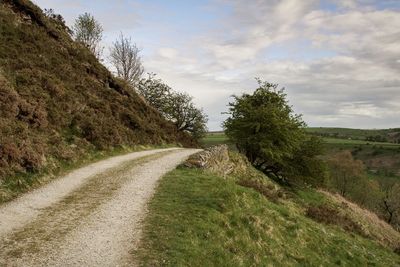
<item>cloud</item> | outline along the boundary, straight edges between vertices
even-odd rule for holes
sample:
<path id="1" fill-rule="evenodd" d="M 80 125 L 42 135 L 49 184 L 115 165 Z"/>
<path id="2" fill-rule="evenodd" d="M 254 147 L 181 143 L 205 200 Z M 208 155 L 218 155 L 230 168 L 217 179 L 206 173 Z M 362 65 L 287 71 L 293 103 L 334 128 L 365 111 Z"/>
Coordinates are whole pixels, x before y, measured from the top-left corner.
<path id="1" fill-rule="evenodd" d="M 104 25 L 108 36 L 115 36 L 121 29 L 127 34 L 131 33 L 137 43 L 143 46 L 144 60 L 146 71 L 158 73 L 160 77 L 177 90 L 186 91 L 195 96 L 196 103 L 204 107 L 210 118 L 209 127 L 214 130 L 219 129 L 231 95 L 253 91 L 257 85 L 253 77 L 259 77 L 286 87 L 288 97 L 296 112 L 304 114 L 304 119 L 311 125 L 373 128 L 384 127 L 399 127 L 400 101 L 400 2 L 391 0 L 252 0 L 209 0 L 196 5 L 170 4 L 161 8 L 159 2 L 124 0 L 113 2 L 102 0 L 94 5 L 87 1 L 37 0 L 45 6 L 54 3 L 57 13 L 78 14 L 85 10 L 95 14 Z"/>

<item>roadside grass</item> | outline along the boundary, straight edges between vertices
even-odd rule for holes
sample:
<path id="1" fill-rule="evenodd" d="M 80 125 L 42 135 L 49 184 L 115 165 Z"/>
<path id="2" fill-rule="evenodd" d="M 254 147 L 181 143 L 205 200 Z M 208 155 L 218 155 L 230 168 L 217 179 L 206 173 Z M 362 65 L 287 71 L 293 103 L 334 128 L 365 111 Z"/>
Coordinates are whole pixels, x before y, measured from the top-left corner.
<path id="1" fill-rule="evenodd" d="M 230 177 L 222 178 L 201 170 L 180 167 L 165 176 L 161 181 L 155 194 L 149 205 L 149 213 L 144 222 L 143 238 L 137 251 L 131 252 L 142 266 L 330 266 L 334 265 L 353 266 L 395 266 L 400 264 L 400 256 L 373 241 L 362 237 L 354 233 L 349 233 L 334 225 L 320 224 L 305 216 L 305 206 L 300 205 L 301 201 L 285 200 L 274 203 L 253 189 L 238 185 L 236 180 Z M 317 192 L 305 191 L 296 196 L 309 204 L 319 204 L 325 201 L 323 195 Z"/>
<path id="2" fill-rule="evenodd" d="M 106 150 L 101 150 L 93 149 L 89 151 L 81 158 L 73 161 L 57 161 L 39 171 L 31 172 L 24 172 L 18 173 L 14 176 L 6 177 L 0 184 L 0 204 L 12 200 L 20 195 L 43 185 L 58 177 L 62 176 L 73 170 L 110 157 L 117 156 L 140 151 L 155 149 L 174 147 L 178 145 L 168 144 L 156 146 L 142 145 L 131 147 L 122 146 Z"/>

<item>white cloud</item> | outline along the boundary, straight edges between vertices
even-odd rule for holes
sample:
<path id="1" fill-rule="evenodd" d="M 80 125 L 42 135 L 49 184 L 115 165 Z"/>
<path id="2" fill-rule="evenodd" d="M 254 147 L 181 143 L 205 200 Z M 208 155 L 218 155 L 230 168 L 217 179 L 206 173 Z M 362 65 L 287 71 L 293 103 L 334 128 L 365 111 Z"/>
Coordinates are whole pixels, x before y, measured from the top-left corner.
<path id="1" fill-rule="evenodd" d="M 117 1 L 116 14 L 95 9 L 93 13 L 97 12 L 111 35 L 124 25 L 129 25 L 136 31 L 131 33 L 139 44 L 144 44 L 145 62 L 146 70 L 158 73 L 161 78 L 178 90 L 186 91 L 195 96 L 195 100 L 210 116 L 210 129 L 218 129 L 224 117 L 221 112 L 225 111 L 230 95 L 253 90 L 257 86 L 253 77 L 259 77 L 286 87 L 289 99 L 296 111 L 304 114 L 304 118 L 310 125 L 321 126 L 366 127 L 370 128 L 399 126 L 400 98 L 400 3 L 395 1 L 351 0 L 252 0 L 211 0 L 215 7 L 203 10 L 221 10 L 220 19 L 215 20 L 202 30 L 196 30 L 196 34 L 175 33 L 173 19 L 166 25 L 153 22 L 152 18 L 157 16 L 154 12 L 164 12 L 154 8 L 150 1 L 140 5 L 133 1 Z M 82 5 L 87 1 L 75 1 L 57 0 L 57 4 L 62 8 L 82 13 Z M 144 12 L 153 11 L 152 17 L 143 16 Z M 46 0 L 36 0 L 47 5 L 54 2 Z M 147 31 L 141 35 L 135 34 L 142 29 Z M 109 3 L 105 1 L 100 1 L 102 5 Z M 327 3 L 328 8 L 322 6 Z M 397 8 L 391 8 L 397 4 Z"/>
<path id="2" fill-rule="evenodd" d="M 176 49 L 165 47 L 163 47 L 159 49 L 158 52 L 161 57 L 168 59 L 176 59 L 178 55 L 178 51 Z"/>

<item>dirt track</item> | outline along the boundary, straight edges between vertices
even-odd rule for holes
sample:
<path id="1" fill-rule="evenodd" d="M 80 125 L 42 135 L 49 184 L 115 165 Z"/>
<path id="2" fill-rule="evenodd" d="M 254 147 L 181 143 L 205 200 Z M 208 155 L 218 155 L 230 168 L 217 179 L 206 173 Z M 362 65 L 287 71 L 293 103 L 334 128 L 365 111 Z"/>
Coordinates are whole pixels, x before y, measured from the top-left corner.
<path id="1" fill-rule="evenodd" d="M 146 204 L 151 197 L 158 180 L 167 172 L 171 170 L 190 155 L 198 151 L 193 149 L 166 149 L 138 152 L 105 160 L 80 169 L 16 200 L 0 207 L 0 266 L 130 266 L 134 265 L 132 252 L 135 248 L 140 237 L 141 227 L 141 222 L 146 212 Z"/>

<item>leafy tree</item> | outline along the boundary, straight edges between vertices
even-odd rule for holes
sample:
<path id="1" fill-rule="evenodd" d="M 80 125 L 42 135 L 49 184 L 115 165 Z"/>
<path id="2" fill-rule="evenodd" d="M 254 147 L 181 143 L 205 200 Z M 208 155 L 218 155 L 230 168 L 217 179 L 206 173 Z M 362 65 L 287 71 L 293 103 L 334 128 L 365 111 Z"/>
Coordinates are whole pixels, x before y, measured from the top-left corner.
<path id="1" fill-rule="evenodd" d="M 126 38 L 122 33 L 116 41 L 115 41 L 110 49 L 110 60 L 112 64 L 115 68 L 118 76 L 130 84 L 135 85 L 139 82 L 144 70 L 139 53 L 140 49 L 132 42 L 131 38 Z"/>
<path id="2" fill-rule="evenodd" d="M 165 112 L 167 103 L 166 99 L 170 99 L 169 98 L 173 90 L 166 84 L 160 79 L 156 79 L 156 75 L 152 73 L 149 73 L 147 78 L 141 79 L 137 88 L 140 95 L 142 95 L 149 104 L 160 112 L 165 116 Z"/>
<path id="3" fill-rule="evenodd" d="M 319 156 L 323 153 L 323 140 L 319 137 L 315 136 L 311 136 L 303 141 L 299 149 L 295 150 L 292 157 L 289 157 L 284 166 L 284 176 L 291 178 L 291 180 L 297 181 L 303 183 L 307 183 L 316 186 L 320 186 L 324 181 L 326 177 L 326 165 Z"/>
<path id="4" fill-rule="evenodd" d="M 346 150 L 347 151 L 342 151 L 333 155 L 328 159 L 328 163 L 330 170 L 330 181 L 333 188 L 339 192 L 343 197 L 347 197 L 359 184 L 364 174 L 364 164 L 359 160 L 355 160 L 352 155 L 351 152 Z"/>
<path id="5" fill-rule="evenodd" d="M 381 190 L 380 184 L 375 180 L 369 179 L 365 176 L 362 176 L 359 180 L 357 184 L 352 190 L 349 194 L 352 200 L 360 205 L 369 209 L 376 212 L 380 212 L 379 201 L 382 195 Z"/>
<path id="6" fill-rule="evenodd" d="M 283 182 L 295 182 L 292 180 L 298 178 L 297 172 L 303 176 L 316 175 L 313 164 L 318 165 L 322 162 L 315 159 L 315 155 L 319 153 L 318 143 L 314 143 L 315 139 L 310 139 L 305 131 L 305 125 L 300 115 L 294 114 L 292 108 L 288 103 L 283 89 L 278 89 L 278 85 L 264 82 L 257 78 L 259 86 L 253 94 L 244 94 L 241 96 L 234 96 L 234 101 L 229 104 L 229 112 L 230 116 L 223 124 L 226 134 L 236 145 L 239 151 L 244 154 L 254 166 L 276 180 Z M 321 179 L 324 177 L 315 177 L 315 179 Z M 309 150 L 306 154 L 302 152 Z"/>
<path id="7" fill-rule="evenodd" d="M 204 136 L 207 131 L 206 123 L 208 119 L 203 110 L 196 107 L 193 102 L 193 98 L 189 94 L 176 92 L 161 80 L 160 79 L 156 79 L 154 74 L 149 74 L 149 77 L 140 81 L 138 88 L 139 93 L 143 96 L 148 103 L 155 108 L 168 120 L 174 123 L 179 131 L 185 131 L 191 133 L 194 138 L 198 140 Z"/>
<path id="8" fill-rule="evenodd" d="M 100 44 L 103 36 L 103 29 L 101 25 L 93 16 L 88 13 L 83 14 L 78 16 L 73 27 L 74 36 L 77 42 L 84 44 L 97 58 L 100 58 L 102 53 L 102 48 Z"/>
<path id="9" fill-rule="evenodd" d="M 193 102 L 193 98 L 186 93 L 172 92 L 166 102 L 166 106 L 164 111 L 166 118 L 174 122 L 177 127 L 179 131 L 186 131 L 191 133 L 194 138 L 199 139 L 205 135 L 207 131 L 206 125 L 207 121 L 207 117 L 201 109 L 196 108 Z"/>
<path id="10" fill-rule="evenodd" d="M 394 179 L 386 177 L 381 179 L 380 178 L 381 190 L 380 207 L 385 219 L 389 224 L 393 224 L 397 220 L 400 215 L 400 183 Z M 396 223 L 400 223 L 400 221 Z"/>

